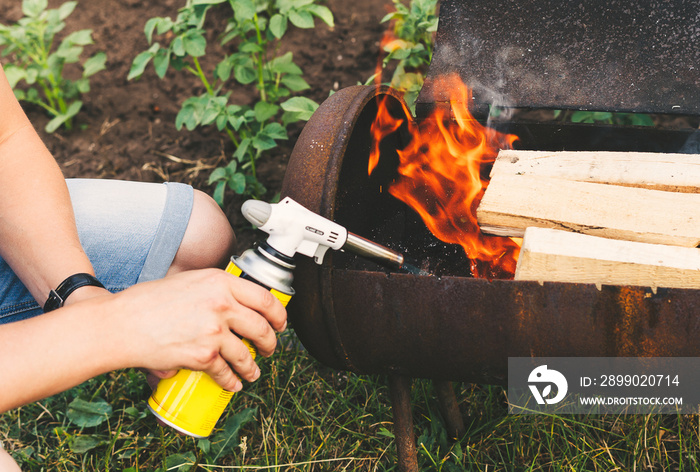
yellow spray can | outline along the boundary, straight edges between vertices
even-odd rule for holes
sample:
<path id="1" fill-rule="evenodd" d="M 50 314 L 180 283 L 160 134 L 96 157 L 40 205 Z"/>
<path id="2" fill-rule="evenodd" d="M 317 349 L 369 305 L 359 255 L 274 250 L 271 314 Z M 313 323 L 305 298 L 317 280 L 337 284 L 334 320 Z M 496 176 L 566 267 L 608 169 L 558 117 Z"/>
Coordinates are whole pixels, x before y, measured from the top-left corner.
<path id="1" fill-rule="evenodd" d="M 311 257 L 317 264 L 321 264 L 327 249 L 346 250 L 391 268 L 422 274 L 417 268 L 407 263 L 402 254 L 348 232 L 344 227 L 312 212 L 288 197 L 276 204 L 270 204 L 255 200 L 246 201 L 241 208 L 246 219 L 268 234 L 267 240 L 246 251 L 239 257 L 232 257 L 226 271 L 237 276 L 250 280 L 267 288 L 286 306 L 294 294 L 292 286 L 294 263 L 293 256 L 298 253 Z M 181 370 L 173 378 L 161 380 L 148 401 L 149 409 L 160 419 L 183 433 L 196 437 L 208 437 L 233 395 L 216 384 L 206 373 Z M 256 349 L 244 339 L 254 357 Z"/>
<path id="2" fill-rule="evenodd" d="M 185 434 L 199 438 L 203 438 L 209 436 L 233 396 L 233 392 L 222 389 L 207 373 L 182 369 L 173 377 L 160 380 L 148 401 L 148 406 L 152 413 L 166 424 Z M 278 254 L 264 242 L 256 248 L 247 250 L 239 257 L 233 257 L 225 271 L 251 281 L 268 288 L 285 307 L 295 292 L 290 285 L 293 279 L 292 271 L 295 267 L 291 258 Z M 255 359 L 257 351 L 249 341 L 242 339 Z"/>

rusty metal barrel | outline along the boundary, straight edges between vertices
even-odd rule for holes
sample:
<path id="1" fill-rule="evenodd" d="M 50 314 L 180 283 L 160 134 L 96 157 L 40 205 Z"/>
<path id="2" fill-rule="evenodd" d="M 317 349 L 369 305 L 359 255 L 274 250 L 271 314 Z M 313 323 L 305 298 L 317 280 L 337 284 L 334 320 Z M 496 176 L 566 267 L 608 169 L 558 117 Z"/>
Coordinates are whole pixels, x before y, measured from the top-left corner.
<path id="1" fill-rule="evenodd" d="M 650 289 L 639 287 L 578 284 L 476 279 L 468 276 L 424 276 L 390 273 L 341 253 L 331 253 L 320 267 L 304 257 L 299 259 L 294 281 L 297 294 L 288 307 L 291 323 L 305 347 L 315 358 L 332 367 L 364 374 L 384 373 L 431 379 L 505 384 L 508 357 L 525 356 L 696 356 L 700 354 L 700 291 L 679 289 Z M 305 127 L 291 156 L 282 192 L 313 211 L 345 226 L 349 230 L 398 250 L 411 249 L 407 240 L 417 224 L 413 212 L 384 191 L 390 180 L 396 152 L 407 138 L 400 128 L 382 155 L 384 171 L 370 177 L 366 174 L 371 143 L 370 127 L 377 113 L 377 97 L 387 98 L 392 114 L 405 119 L 411 119 L 398 93 L 384 87 L 360 86 L 340 90 L 322 104 Z"/>

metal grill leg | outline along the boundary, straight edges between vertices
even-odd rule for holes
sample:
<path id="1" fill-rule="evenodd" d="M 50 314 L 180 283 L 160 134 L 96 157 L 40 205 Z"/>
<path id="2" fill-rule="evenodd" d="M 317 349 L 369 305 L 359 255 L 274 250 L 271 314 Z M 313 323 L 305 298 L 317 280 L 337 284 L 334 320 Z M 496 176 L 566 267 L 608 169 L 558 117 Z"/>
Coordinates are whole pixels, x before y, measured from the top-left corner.
<path id="1" fill-rule="evenodd" d="M 410 398 L 411 384 L 412 380 L 410 378 L 401 376 L 389 376 L 389 382 L 394 423 L 394 430 L 395 440 L 397 447 L 398 466 L 400 472 L 418 472 L 417 453 L 413 428 L 412 409 Z"/>
<path id="2" fill-rule="evenodd" d="M 452 383 L 448 381 L 435 381 L 434 384 L 439 402 L 441 413 L 446 423 L 447 433 L 452 440 L 457 440 L 464 435 L 466 431 L 463 420 L 454 391 Z"/>

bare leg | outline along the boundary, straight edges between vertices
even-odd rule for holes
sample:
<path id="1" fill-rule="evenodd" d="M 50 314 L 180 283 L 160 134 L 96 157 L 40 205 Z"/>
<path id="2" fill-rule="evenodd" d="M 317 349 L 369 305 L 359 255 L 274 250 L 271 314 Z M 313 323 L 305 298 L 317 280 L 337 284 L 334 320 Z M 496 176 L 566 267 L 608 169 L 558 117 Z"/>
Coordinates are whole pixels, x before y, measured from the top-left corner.
<path id="1" fill-rule="evenodd" d="M 21 470 L 17 464 L 11 456 L 0 446 L 0 471 L 5 472 L 21 472 Z"/>
<path id="2" fill-rule="evenodd" d="M 186 270 L 214 267 L 224 268 L 236 249 L 236 238 L 230 223 L 217 203 L 209 195 L 195 189 L 192 213 L 180 247 L 166 276 Z"/>

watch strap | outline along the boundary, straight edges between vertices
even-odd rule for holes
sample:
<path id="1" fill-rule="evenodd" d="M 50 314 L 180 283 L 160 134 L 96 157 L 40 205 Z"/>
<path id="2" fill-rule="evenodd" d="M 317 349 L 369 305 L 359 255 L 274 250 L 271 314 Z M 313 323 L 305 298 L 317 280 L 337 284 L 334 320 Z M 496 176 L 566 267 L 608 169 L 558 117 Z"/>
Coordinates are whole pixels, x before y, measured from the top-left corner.
<path id="1" fill-rule="evenodd" d="M 70 276 L 63 281 L 55 290 L 51 290 L 43 308 L 45 313 L 54 310 L 63 306 L 68 296 L 77 289 L 84 286 L 96 286 L 102 288 L 104 288 L 103 284 L 95 277 L 88 273 L 79 273 Z"/>

